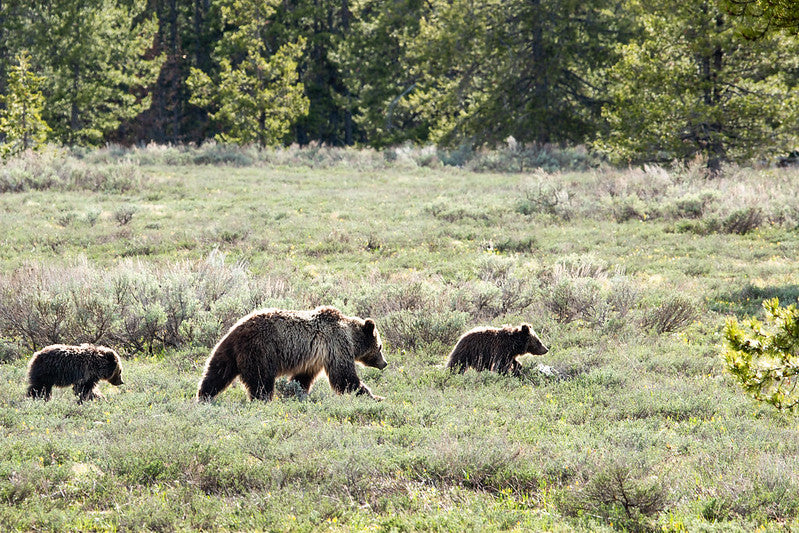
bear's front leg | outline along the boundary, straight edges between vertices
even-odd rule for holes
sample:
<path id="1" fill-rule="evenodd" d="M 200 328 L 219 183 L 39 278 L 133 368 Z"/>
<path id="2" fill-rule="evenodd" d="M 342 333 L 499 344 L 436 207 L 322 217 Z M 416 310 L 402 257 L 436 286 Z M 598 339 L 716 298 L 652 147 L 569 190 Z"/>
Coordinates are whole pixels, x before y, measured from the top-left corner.
<path id="1" fill-rule="evenodd" d="M 354 392 L 358 395 L 365 394 L 379 402 L 384 398 L 373 395 L 371 391 L 358 377 L 354 364 L 342 364 L 337 366 L 329 366 L 326 370 L 330 384 L 334 391 L 340 394 L 350 392 Z"/>
<path id="2" fill-rule="evenodd" d="M 381 396 L 374 395 L 370 389 L 366 385 L 361 382 L 360 387 L 356 390 L 356 395 L 360 395 L 365 394 L 376 401 L 383 401 L 385 398 Z"/>
<path id="3" fill-rule="evenodd" d="M 82 402 L 98 399 L 104 399 L 104 397 L 96 388 L 96 382 L 92 381 L 93 382 L 80 383 L 73 385 L 73 391 L 78 398 L 78 403 L 84 403 Z"/>
<path id="4" fill-rule="evenodd" d="M 500 356 L 494 358 L 496 362 L 490 370 L 492 370 L 500 374 L 505 375 L 510 372 L 514 375 L 518 376 L 521 369 L 521 365 L 514 359 L 510 359 L 504 358 Z"/>

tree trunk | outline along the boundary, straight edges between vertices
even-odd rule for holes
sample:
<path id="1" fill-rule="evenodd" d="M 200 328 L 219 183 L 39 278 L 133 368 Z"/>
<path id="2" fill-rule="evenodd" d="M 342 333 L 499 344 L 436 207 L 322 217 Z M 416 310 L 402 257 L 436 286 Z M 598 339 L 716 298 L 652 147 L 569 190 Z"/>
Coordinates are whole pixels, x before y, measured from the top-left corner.
<path id="1" fill-rule="evenodd" d="M 716 45 L 711 55 L 702 58 L 702 73 L 705 83 L 703 94 L 705 104 L 711 109 L 721 105 L 721 88 L 718 82 L 719 74 L 723 66 L 724 52 L 720 45 Z M 722 162 L 726 156 L 726 151 L 720 137 L 724 126 L 718 121 L 713 121 L 706 124 L 706 131 L 703 132 L 701 141 L 704 145 L 704 149 L 707 160 L 707 169 L 714 175 L 720 172 Z M 714 37 L 720 35 L 724 25 L 724 20 L 722 14 L 717 14 L 714 18 L 713 23 L 715 27 L 708 28 Z"/>
<path id="2" fill-rule="evenodd" d="M 9 60 L 9 53 L 6 41 L 6 36 L 7 32 L 6 25 L 6 15 L 5 10 L 8 6 L 4 6 L 3 0 L 0 0 L 0 95 L 5 95 L 6 89 L 6 71 Z M 6 106 L 0 101 L 0 109 L 2 109 Z"/>
<path id="3" fill-rule="evenodd" d="M 533 90 L 533 97 L 535 109 L 533 116 L 543 119 L 549 107 L 549 93 L 550 93 L 547 58 L 547 54 L 545 46 L 543 12 L 540 0 L 533 0 L 532 4 L 535 12 L 535 26 L 532 32 L 532 56 L 534 85 Z M 549 126 L 542 120 L 540 124 L 530 125 L 534 132 L 537 143 L 548 143 L 550 139 Z"/>
<path id="4" fill-rule="evenodd" d="M 79 65 L 75 64 L 73 66 L 72 93 L 70 112 L 70 128 L 71 130 L 68 136 L 69 144 L 75 144 L 76 135 L 79 130 L 80 122 L 80 117 L 78 105 L 78 95 L 79 85 L 80 69 Z"/>
<path id="5" fill-rule="evenodd" d="M 352 99 L 349 91 L 345 86 L 344 90 L 346 98 L 347 106 L 344 111 L 344 135 L 345 133 L 344 143 L 347 147 L 353 145 L 353 124 L 351 106 Z M 341 0 L 341 33 L 347 35 L 350 25 L 351 13 L 349 9 L 349 0 Z"/>
<path id="6" fill-rule="evenodd" d="M 265 123 L 266 119 L 266 115 L 265 111 L 261 111 L 258 118 L 258 141 L 261 148 L 266 148 L 267 144 L 267 139 Z"/>
<path id="7" fill-rule="evenodd" d="M 174 143 L 178 142 L 180 133 L 180 127 L 182 119 L 182 109 L 183 101 L 180 97 L 183 76 L 175 75 L 170 78 L 173 85 L 171 103 L 172 110 L 171 117 L 171 125 L 169 133 L 167 137 Z M 170 45 L 170 54 L 173 59 L 173 67 L 177 72 L 181 71 L 181 57 L 179 43 L 178 39 L 179 27 L 177 4 L 177 0 L 169 0 L 169 7 Z"/>

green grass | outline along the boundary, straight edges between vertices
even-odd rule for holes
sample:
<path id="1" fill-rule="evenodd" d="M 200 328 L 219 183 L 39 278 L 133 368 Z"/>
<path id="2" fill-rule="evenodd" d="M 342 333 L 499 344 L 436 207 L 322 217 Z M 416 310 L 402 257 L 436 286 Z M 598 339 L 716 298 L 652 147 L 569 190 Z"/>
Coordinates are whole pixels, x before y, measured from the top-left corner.
<path id="1" fill-rule="evenodd" d="M 735 170 L 716 182 L 685 172 L 602 171 L 558 174 L 489 174 L 448 168 L 263 166 L 153 165 L 137 167 L 141 185 L 133 190 L 56 187 L 0 194 L 0 434 L 0 530 L 363 530 L 745 531 L 799 529 L 799 420 L 747 398 L 723 370 L 720 330 L 726 315 L 758 314 L 761 301 L 776 295 L 788 302 L 799 297 L 795 260 L 798 252 L 796 172 Z M 249 403 L 238 385 L 209 405 L 196 405 L 192 399 L 209 349 L 231 322 L 257 305 L 309 308 L 322 303 L 376 319 L 386 344 L 386 370 L 358 369 L 361 377 L 384 402 L 333 394 L 323 379 L 302 402 L 282 383 L 274 403 Z M 108 400 L 77 406 L 70 389 L 58 389 L 49 404 L 25 399 L 25 364 L 33 348 L 48 341 L 46 324 L 57 316 L 61 342 L 78 342 L 95 331 L 124 354 L 124 387 L 100 386 Z M 456 336 L 474 325 L 531 322 L 551 350 L 545 357 L 526 357 L 522 380 L 483 372 L 452 376 L 442 367 Z M 723 214 L 754 206 L 761 208 L 761 224 L 743 234 L 723 231 Z M 659 335 L 647 324 L 675 302 L 694 313 L 687 323 Z M 40 310 L 27 338 L 15 327 L 31 306 Z M 621 217 L 616 198 L 622 198 L 647 217 Z M 155 315 L 152 335 L 124 323 Z M 89 308 L 115 317 L 105 329 L 86 316 Z M 721 191 L 700 208 L 697 200 L 707 189 Z M 552 377 L 536 369 L 539 362 L 555 370 Z M 539 197 L 557 190 L 557 201 Z"/>

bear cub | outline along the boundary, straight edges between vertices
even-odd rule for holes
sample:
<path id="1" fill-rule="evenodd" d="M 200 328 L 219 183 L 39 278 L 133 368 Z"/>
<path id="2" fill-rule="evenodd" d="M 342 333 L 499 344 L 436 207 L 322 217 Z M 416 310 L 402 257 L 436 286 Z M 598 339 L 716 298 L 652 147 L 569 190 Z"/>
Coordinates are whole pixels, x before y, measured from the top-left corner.
<path id="1" fill-rule="evenodd" d="M 337 393 L 354 392 L 359 395 L 365 394 L 378 401 L 384 398 L 373 395 L 369 388 L 361 382 L 356 372 L 355 361 L 380 370 L 388 366 L 382 354 L 382 342 L 373 320 L 346 316 L 334 307 L 320 307 L 313 310 L 291 310 L 267 309 L 255 311 L 240 319 L 216 345 L 206 363 L 204 373 L 199 384 L 197 401 L 209 401 L 225 389 L 238 376 L 246 390 L 250 399 L 271 400 L 274 392 L 275 378 L 288 375 L 307 394 L 319 374 L 325 371 L 332 389 Z"/>
<path id="2" fill-rule="evenodd" d="M 523 324 L 518 327 L 506 326 L 502 328 L 486 327 L 480 327 L 470 330 L 461 337 L 456 344 L 448 359 L 447 366 L 453 372 L 463 373 L 470 367 L 478 371 L 488 370 L 506 374 L 510 371 L 514 376 L 520 375 L 521 365 L 515 358 L 528 352 L 535 355 L 545 355 L 548 351 L 529 324 Z"/>
<path id="3" fill-rule="evenodd" d="M 48 346 L 33 354 L 28 366 L 28 383 L 27 396 L 49 400 L 53 386 L 61 387 L 72 386 L 79 403 L 104 397 L 96 388 L 98 380 L 106 380 L 111 384 L 117 386 L 122 385 L 120 357 L 112 348 L 87 344 L 82 344 L 78 346 L 57 344 Z"/>

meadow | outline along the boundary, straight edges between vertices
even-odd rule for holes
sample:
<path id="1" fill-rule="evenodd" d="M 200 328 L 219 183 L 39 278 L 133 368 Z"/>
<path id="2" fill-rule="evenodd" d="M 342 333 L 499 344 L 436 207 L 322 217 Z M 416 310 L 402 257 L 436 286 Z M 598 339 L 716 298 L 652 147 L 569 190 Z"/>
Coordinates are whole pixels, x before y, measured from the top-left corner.
<path id="1" fill-rule="evenodd" d="M 759 315 L 762 300 L 776 296 L 788 304 L 799 298 L 799 171 L 726 167 L 722 176 L 708 178 L 700 167 L 615 169 L 583 164 L 530 170 L 531 162 L 514 155 L 456 168 L 432 150 L 358 151 L 316 148 L 265 153 L 150 147 L 20 156 L 0 169 L 0 529 L 50 531 L 182 530 L 359 531 L 541 530 L 562 531 L 779 531 L 799 529 L 799 418 L 748 398 L 723 369 L 721 329 L 727 316 Z M 359 368 L 360 377 L 384 402 L 333 393 L 322 378 L 305 398 L 283 380 L 273 403 L 249 402 L 237 384 L 206 406 L 193 401 L 203 364 L 213 344 L 237 318 L 257 307 L 309 308 L 332 304 L 348 314 L 375 318 L 384 341 L 386 370 Z M 107 399 L 78 406 L 70 389 L 57 389 L 50 403 L 25 399 L 25 365 L 32 352 L 52 342 L 97 342 L 117 348 L 123 357 L 123 387 L 99 384 Z M 550 351 L 542 357 L 524 356 L 522 378 L 472 372 L 452 376 L 443 366 L 458 335 L 476 325 L 519 324 L 531 322 Z"/>

